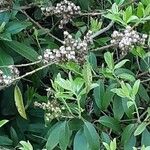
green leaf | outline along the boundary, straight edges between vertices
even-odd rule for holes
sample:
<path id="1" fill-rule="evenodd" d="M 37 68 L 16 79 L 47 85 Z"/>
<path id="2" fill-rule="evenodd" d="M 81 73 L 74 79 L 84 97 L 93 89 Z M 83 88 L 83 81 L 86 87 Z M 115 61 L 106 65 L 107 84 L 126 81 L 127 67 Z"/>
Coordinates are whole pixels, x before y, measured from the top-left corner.
<path id="1" fill-rule="evenodd" d="M 130 60 L 127 59 L 125 59 L 123 60 L 117 64 L 115 65 L 114 69 L 116 69 L 120 68 L 128 61 Z"/>
<path id="2" fill-rule="evenodd" d="M 138 21 L 140 19 L 136 16 L 132 15 L 127 21 L 127 23 L 134 22 Z"/>
<path id="3" fill-rule="evenodd" d="M 35 61 L 38 60 L 38 56 L 40 56 L 38 54 L 33 48 L 29 47 L 22 43 L 15 41 L 11 41 L 13 42 L 5 42 L 5 46 L 6 45 L 19 54 L 27 59 L 31 61 Z"/>
<path id="4" fill-rule="evenodd" d="M 102 26 L 102 22 L 101 21 L 97 19 L 91 18 L 90 23 L 91 27 L 90 25 L 90 29 L 92 32 L 96 32 L 100 30 Z"/>
<path id="5" fill-rule="evenodd" d="M 120 73 L 122 74 L 118 74 L 117 77 L 125 80 L 133 82 L 134 80 L 135 82 L 135 77 L 133 75 L 126 73 Z"/>
<path id="6" fill-rule="evenodd" d="M 127 107 L 127 103 L 129 99 L 127 98 L 123 98 L 122 100 L 122 104 L 125 112 L 128 117 L 128 118 L 132 118 L 133 116 L 134 110 L 135 110 L 134 106 L 132 106 L 129 108 Z"/>
<path id="7" fill-rule="evenodd" d="M 110 104 L 114 95 L 114 93 L 110 90 L 112 89 L 117 85 L 115 84 L 111 84 L 111 85 L 107 87 L 103 97 L 102 106 L 102 110 L 106 110 L 107 108 Z"/>
<path id="8" fill-rule="evenodd" d="M 87 62 L 83 67 L 83 71 L 82 72 L 86 87 L 86 92 L 88 93 L 90 91 L 92 82 L 92 69 L 91 65 Z"/>
<path id="9" fill-rule="evenodd" d="M 90 150 L 89 145 L 86 140 L 86 138 L 84 134 L 82 129 L 80 129 L 76 134 L 74 139 L 73 150 Z"/>
<path id="10" fill-rule="evenodd" d="M 103 125 L 115 131 L 120 132 L 121 131 L 121 127 L 118 120 L 115 119 L 111 117 L 107 116 L 103 116 L 99 118 L 101 119 L 97 120 Z"/>
<path id="11" fill-rule="evenodd" d="M 119 10 L 118 6 L 115 2 L 112 6 L 112 11 L 114 14 L 118 14 Z"/>
<path id="12" fill-rule="evenodd" d="M 150 139 L 150 133 L 146 128 L 142 134 L 142 136 L 141 145 L 150 146 L 150 141 L 149 143 Z"/>
<path id="13" fill-rule="evenodd" d="M 0 128 L 8 122 L 10 120 L 1 120 L 0 123 Z"/>
<path id="14" fill-rule="evenodd" d="M 61 150 L 66 150 L 70 140 L 71 132 L 69 128 L 68 123 L 67 121 L 64 121 L 61 126 L 59 140 L 59 145 Z"/>
<path id="15" fill-rule="evenodd" d="M 135 129 L 135 124 L 130 124 L 126 126 L 123 130 L 123 132 L 121 136 L 121 142 L 124 144 L 126 144 L 129 140 Z"/>
<path id="16" fill-rule="evenodd" d="M 116 89 L 118 88 L 113 88 L 115 89 L 110 90 L 115 93 L 119 96 L 123 98 L 127 97 L 126 96 L 126 95 L 122 89 L 120 88 Z"/>
<path id="17" fill-rule="evenodd" d="M 4 66 L 13 65 L 14 63 L 13 58 L 5 52 L 0 48 L 0 66 Z M 6 67 L 4 68 L 0 68 L 4 73 L 4 74 L 8 76 L 11 75 L 10 69 Z"/>
<path id="18" fill-rule="evenodd" d="M 115 2 L 116 3 L 120 5 L 121 5 L 126 1 L 124 0 L 114 0 Z"/>
<path id="19" fill-rule="evenodd" d="M 89 62 L 94 70 L 95 69 L 97 68 L 97 61 L 96 57 L 94 53 L 90 52 L 89 57 Z"/>
<path id="20" fill-rule="evenodd" d="M 144 16 L 144 7 L 142 3 L 140 1 L 137 8 L 137 16 L 141 18 Z"/>
<path id="21" fill-rule="evenodd" d="M 111 150 L 108 144 L 104 142 L 103 143 L 103 144 L 106 149 L 107 150 Z"/>
<path id="22" fill-rule="evenodd" d="M 0 145 L 3 146 L 12 146 L 13 142 L 12 140 L 5 136 L 0 136 Z"/>
<path id="23" fill-rule="evenodd" d="M 134 133 L 134 136 L 140 135 L 146 128 L 147 125 L 149 125 L 145 122 L 142 122 L 137 128 Z"/>
<path id="24" fill-rule="evenodd" d="M 138 92 L 140 84 L 140 80 L 136 80 L 136 81 L 133 86 L 132 91 L 132 96 L 135 96 Z"/>
<path id="25" fill-rule="evenodd" d="M 9 20 L 11 16 L 9 12 L 7 11 L 3 11 L 5 12 L 1 12 L 0 15 L 0 24 L 4 23 L 3 22 L 7 23 Z"/>
<path id="26" fill-rule="evenodd" d="M 60 137 L 60 133 L 62 126 L 62 122 L 59 122 L 57 123 L 53 126 L 51 128 L 48 133 L 48 139 L 46 145 L 46 149 L 48 150 L 52 150 L 56 147 L 59 142 Z"/>
<path id="27" fill-rule="evenodd" d="M 149 98 L 148 92 L 142 84 L 141 83 L 139 89 L 138 93 L 142 99 L 146 101 L 147 102 L 149 102 L 150 100 L 150 96 Z"/>
<path id="28" fill-rule="evenodd" d="M 93 125 L 89 122 L 85 121 L 84 124 L 84 134 L 89 145 L 91 149 L 92 150 L 99 150 L 100 148 L 99 136 L 96 130 Z"/>
<path id="29" fill-rule="evenodd" d="M 116 138 L 112 140 L 114 141 L 111 141 L 110 145 L 110 149 L 112 150 L 116 150 L 117 146 L 116 143 L 116 139 Z"/>
<path id="30" fill-rule="evenodd" d="M 134 102 L 132 101 L 127 101 L 127 107 L 129 108 L 134 105 Z"/>
<path id="31" fill-rule="evenodd" d="M 132 16 L 132 6 L 128 6 L 130 7 L 126 7 L 128 8 L 125 10 L 123 18 L 126 23 L 127 23 L 128 19 Z"/>
<path id="32" fill-rule="evenodd" d="M 141 2 L 145 5 L 146 5 L 150 4 L 150 0 L 141 0 Z"/>
<path id="33" fill-rule="evenodd" d="M 12 41 L 11 34 L 9 33 L 5 33 L 5 32 L 1 34 L 0 39 L 1 39 L 5 41 Z"/>
<path id="34" fill-rule="evenodd" d="M 133 55 L 134 53 L 135 56 L 139 56 L 140 58 L 144 58 L 144 57 L 146 53 L 144 49 L 140 46 L 138 46 L 131 51 Z"/>
<path id="35" fill-rule="evenodd" d="M 23 146 L 18 149 L 22 150 L 33 150 L 33 148 L 29 141 L 25 142 L 26 141 L 20 141 L 19 143 Z"/>
<path id="36" fill-rule="evenodd" d="M 106 52 L 104 55 L 105 62 L 107 63 L 108 67 L 110 70 L 114 69 L 114 65 L 113 54 L 109 52 Z"/>
<path id="37" fill-rule="evenodd" d="M 14 94 L 15 104 L 20 115 L 25 119 L 27 119 L 27 118 L 24 106 L 23 101 L 22 95 L 20 90 L 18 86 L 16 86 L 14 92 Z"/>
<path id="38" fill-rule="evenodd" d="M 80 5 L 82 9 L 84 9 L 88 10 L 89 6 L 91 6 L 93 2 L 93 0 L 86 0 L 86 3 L 85 0 L 78 0 L 78 2 Z"/>
<path id="39" fill-rule="evenodd" d="M 117 13 L 117 15 L 113 14 L 108 14 L 106 15 L 105 16 L 105 17 L 116 22 L 118 22 L 125 26 L 127 25 L 125 21 L 123 20 L 122 19 Z"/>
<path id="40" fill-rule="evenodd" d="M 148 146 L 143 150 L 150 150 L 150 146 Z"/>
<path id="41" fill-rule="evenodd" d="M 110 139 L 109 134 L 108 134 L 104 132 L 101 133 L 101 138 L 102 142 L 109 143 L 110 143 L 111 140 Z"/>
<path id="42" fill-rule="evenodd" d="M 55 80 L 55 84 L 56 83 L 61 87 L 64 89 L 71 91 L 72 91 L 72 88 L 71 81 L 63 79 L 61 76 L 61 74 L 59 73 L 56 78 Z"/>
<path id="43" fill-rule="evenodd" d="M 124 113 L 124 110 L 122 104 L 122 100 L 119 96 L 115 96 L 114 98 L 113 105 L 113 109 L 114 117 L 119 120 L 123 117 Z"/>
<path id="44" fill-rule="evenodd" d="M 149 16 L 150 12 L 150 2 L 149 5 L 148 4 L 144 11 L 145 16 Z"/>
<path id="45" fill-rule="evenodd" d="M 98 80 L 98 82 L 97 82 L 99 86 L 95 87 L 94 90 L 94 94 L 93 92 L 94 96 L 94 99 L 96 103 L 97 106 L 101 109 L 102 108 L 102 104 L 104 93 L 105 92 L 104 89 L 104 84 L 102 80 Z"/>
<path id="46" fill-rule="evenodd" d="M 134 145 L 135 147 L 136 142 L 136 138 L 132 135 L 128 142 L 125 144 L 124 145 L 124 150 L 133 150 Z"/>
<path id="47" fill-rule="evenodd" d="M 30 25 L 32 25 L 30 23 L 26 22 L 12 21 L 7 24 L 5 32 L 7 33 L 14 34 L 18 33 L 29 26 Z"/>

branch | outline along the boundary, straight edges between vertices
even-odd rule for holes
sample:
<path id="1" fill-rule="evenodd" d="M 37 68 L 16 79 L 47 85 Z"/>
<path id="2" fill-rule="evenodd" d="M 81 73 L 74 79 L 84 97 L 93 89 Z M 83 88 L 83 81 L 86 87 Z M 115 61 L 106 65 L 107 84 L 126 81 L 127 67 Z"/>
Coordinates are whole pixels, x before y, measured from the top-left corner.
<path id="1" fill-rule="evenodd" d="M 41 62 L 41 60 L 36 61 L 31 63 L 16 65 L 12 65 L 0 66 L 0 68 L 8 68 L 13 66 L 14 67 L 24 67 L 33 65 L 37 64 Z"/>
<path id="2" fill-rule="evenodd" d="M 8 85 L 2 86 L 0 86 L 0 90 L 4 89 L 5 88 L 10 86 L 11 85 L 13 85 L 11 84 L 17 81 L 22 79 L 23 78 L 33 74 L 41 70 L 46 68 L 55 63 L 57 63 L 55 61 L 51 63 L 49 63 L 47 64 L 32 71 L 28 72 L 25 74 L 16 78 Z"/>
<path id="3" fill-rule="evenodd" d="M 111 44 L 109 45 L 108 45 L 98 48 L 91 50 L 92 51 L 96 51 L 103 50 L 116 46 L 115 44 Z"/>
<path id="4" fill-rule="evenodd" d="M 25 11 L 21 10 L 20 10 L 27 18 L 39 28 L 47 32 L 47 34 L 56 40 L 63 44 L 63 41 L 59 39 L 55 36 L 49 32 L 49 30 L 44 28 L 37 22 L 26 13 Z"/>
<path id="5" fill-rule="evenodd" d="M 80 16 L 96 16 L 104 14 L 104 12 L 90 12 L 86 13 L 80 13 Z"/>
<path id="6" fill-rule="evenodd" d="M 111 21 L 108 26 L 100 30 L 91 36 L 91 38 L 94 38 L 107 31 L 114 25 L 114 21 Z"/>

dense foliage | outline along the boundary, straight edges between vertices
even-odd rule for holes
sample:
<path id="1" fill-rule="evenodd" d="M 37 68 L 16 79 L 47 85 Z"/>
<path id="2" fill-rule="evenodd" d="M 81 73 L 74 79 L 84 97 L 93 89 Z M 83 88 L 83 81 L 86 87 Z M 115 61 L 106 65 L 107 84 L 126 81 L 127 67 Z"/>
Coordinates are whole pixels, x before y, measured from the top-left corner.
<path id="1" fill-rule="evenodd" d="M 48 0 L 1 0 L 0 3 L 0 149 L 43 150 L 130 150 L 150 150 L 150 44 L 150 0 L 74 0 L 70 1 Z"/>

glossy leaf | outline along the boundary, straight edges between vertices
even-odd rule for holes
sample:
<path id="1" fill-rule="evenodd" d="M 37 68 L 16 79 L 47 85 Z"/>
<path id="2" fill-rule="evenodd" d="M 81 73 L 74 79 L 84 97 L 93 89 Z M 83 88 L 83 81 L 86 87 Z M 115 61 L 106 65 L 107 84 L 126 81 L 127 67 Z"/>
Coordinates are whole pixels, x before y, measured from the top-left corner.
<path id="1" fill-rule="evenodd" d="M 38 60 L 38 56 L 39 56 L 37 52 L 32 48 L 28 46 L 27 46 L 24 44 L 17 41 L 11 41 L 13 42 L 8 42 L 4 44 L 6 45 L 11 48 L 11 49 L 27 59 L 31 61 L 34 61 Z"/>
<path id="2" fill-rule="evenodd" d="M 68 123 L 67 121 L 64 121 L 61 126 L 59 140 L 59 145 L 61 150 L 66 150 L 68 145 L 69 145 L 70 138 L 71 134 L 71 132 L 69 128 Z"/>
<path id="3" fill-rule="evenodd" d="M 107 116 L 103 116 L 101 117 L 100 117 L 98 121 L 99 121 L 99 123 L 115 131 L 120 132 L 121 131 L 121 127 L 118 120 L 115 119 L 111 117 Z"/>
<path id="4" fill-rule="evenodd" d="M 134 133 L 134 136 L 136 136 L 140 134 L 145 130 L 147 125 L 149 125 L 145 122 L 142 122 L 137 128 Z"/>
<path id="5" fill-rule="evenodd" d="M 10 120 L 1 120 L 0 123 L 0 128 L 8 122 Z"/>
<path id="6" fill-rule="evenodd" d="M 121 142 L 124 144 L 126 144 L 129 140 L 130 139 L 132 134 L 133 134 L 134 131 L 136 126 L 134 125 L 136 124 L 130 124 L 124 128 L 123 131 L 121 138 Z"/>
<path id="7" fill-rule="evenodd" d="M 14 92 L 14 96 L 15 104 L 20 115 L 25 119 L 27 119 L 27 118 L 24 105 L 23 103 L 23 99 L 22 94 L 18 86 L 16 86 Z"/>
<path id="8" fill-rule="evenodd" d="M 119 62 L 119 63 L 115 65 L 114 69 L 117 69 L 122 67 L 125 63 L 129 61 L 128 59 L 125 59 Z"/>
<path id="9" fill-rule="evenodd" d="M 104 88 L 104 84 L 102 80 L 100 80 L 96 83 L 98 83 L 98 86 L 94 88 L 94 94 L 93 92 L 94 96 L 94 99 L 96 103 L 96 104 L 101 110 L 102 106 L 102 102 L 104 97 L 104 91 L 105 93 Z"/>
<path id="10" fill-rule="evenodd" d="M 150 146 L 150 141 L 149 143 L 150 139 L 150 133 L 146 128 L 142 134 L 141 145 Z"/>
<path id="11" fill-rule="evenodd" d="M 59 142 L 60 137 L 60 133 L 62 126 L 62 122 L 59 122 L 57 123 L 53 126 L 51 128 L 49 132 L 48 133 L 48 139 L 46 145 L 46 149 L 48 150 L 52 150 L 56 147 Z"/>
<path id="12" fill-rule="evenodd" d="M 74 139 L 73 150 L 82 150 L 80 149 L 85 150 L 90 150 L 89 145 L 86 140 L 86 138 L 84 134 L 82 129 L 80 129 L 76 134 Z"/>
<path id="13" fill-rule="evenodd" d="M 30 23 L 26 22 L 13 21 L 11 22 L 10 22 L 7 24 L 5 32 L 7 33 L 14 34 L 15 34 L 21 31 L 26 28 L 30 25 L 32 25 Z"/>
<path id="14" fill-rule="evenodd" d="M 93 125 L 94 124 L 92 124 L 89 122 L 85 121 L 84 124 L 84 134 L 89 145 L 91 149 L 92 150 L 96 150 L 100 149 L 99 135 L 98 134 L 96 130 Z"/>
<path id="15" fill-rule="evenodd" d="M 0 48 L 0 66 L 4 66 L 13 65 L 14 63 L 13 58 L 5 52 L 3 52 L 5 51 Z M 11 75 L 10 69 L 6 67 L 2 68 L 0 68 L 4 73 L 4 74 L 8 76 Z"/>
<path id="16" fill-rule="evenodd" d="M 107 63 L 108 67 L 108 68 L 112 70 L 114 67 L 114 65 L 113 54 L 109 52 L 106 52 L 104 55 L 105 62 Z"/>
<path id="17" fill-rule="evenodd" d="M 114 98 L 113 105 L 113 109 L 114 117 L 119 120 L 120 119 L 122 118 L 124 114 L 124 110 L 122 104 L 122 99 L 120 97 L 116 96 Z"/>

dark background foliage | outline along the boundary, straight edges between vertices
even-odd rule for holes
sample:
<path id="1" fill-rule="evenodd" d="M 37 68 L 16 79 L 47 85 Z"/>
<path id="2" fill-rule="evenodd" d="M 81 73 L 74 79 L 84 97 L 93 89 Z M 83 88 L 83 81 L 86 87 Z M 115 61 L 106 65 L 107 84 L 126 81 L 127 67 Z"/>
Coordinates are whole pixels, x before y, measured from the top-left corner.
<path id="1" fill-rule="evenodd" d="M 149 36 L 144 46 L 137 46 L 133 49 L 129 50 L 126 55 L 122 57 L 121 52 L 118 48 L 111 46 L 110 42 L 112 34 L 114 30 L 123 31 L 128 24 L 141 34 L 145 34 L 149 35 L 150 27 L 150 0 L 144 0 L 137 1 L 125 0 L 71 0 L 77 5 L 81 7 L 82 14 L 73 18 L 72 21 L 65 25 L 63 29 L 58 28 L 60 18 L 54 15 L 46 16 L 41 11 L 41 6 L 54 6 L 61 1 L 57 0 L 9 0 L 5 1 L 0 6 L 0 63 L 1 69 L 5 74 L 9 76 L 10 72 L 9 68 L 3 66 L 33 63 L 38 61 L 38 56 L 43 54 L 46 48 L 54 49 L 59 48 L 62 44 L 57 38 L 63 41 L 63 31 L 67 31 L 73 35 L 76 39 L 81 38 L 81 40 L 88 30 L 92 30 L 95 33 L 106 27 L 113 21 L 111 28 L 100 35 L 94 38 L 93 44 L 89 46 L 88 60 L 83 66 L 72 62 L 68 62 L 60 64 L 54 64 L 17 81 L 10 86 L 2 88 L 0 92 L 0 120 L 9 120 L 4 126 L 0 128 L 0 146 L 11 149 L 16 149 L 20 147 L 19 141 L 29 141 L 35 150 L 41 150 L 45 148 L 48 150 L 54 149 L 63 150 L 69 149 L 80 150 L 92 150 L 105 149 L 104 142 L 110 145 L 110 141 L 117 140 L 117 149 L 132 150 L 133 147 L 150 146 L 150 133 L 149 129 L 150 119 L 149 121 L 150 113 L 149 107 L 150 101 L 149 71 L 150 69 Z M 81 107 L 84 111 L 79 114 L 83 117 L 78 116 L 78 113 L 72 109 L 78 108 L 76 100 L 72 101 L 68 98 L 64 98 L 76 117 L 55 118 L 50 122 L 45 122 L 45 111 L 34 106 L 35 101 L 41 103 L 50 100 L 57 99 L 62 107 L 62 103 L 61 96 L 59 96 L 63 88 L 71 93 L 65 86 L 68 78 L 71 87 L 80 88 L 84 94 L 80 94 L 81 98 L 77 95 L 76 99 L 80 99 L 80 103 Z M 135 85 L 138 91 L 135 95 L 134 101 L 136 105 L 129 103 L 130 99 L 127 95 L 132 92 L 130 88 L 122 97 L 116 92 L 111 90 L 120 87 L 120 82 L 128 83 L 132 86 Z M 17 67 L 20 72 L 20 76 L 43 66 L 42 62 L 33 65 Z M 126 63 L 122 63 L 114 72 L 109 68 L 112 64 L 117 65 L 121 60 L 129 59 Z M 16 84 L 19 88 L 18 96 L 19 101 L 23 101 L 23 105 L 14 103 L 17 101 L 14 99 Z M 49 88 L 54 91 L 53 96 L 49 97 L 46 90 Z M 20 114 L 24 109 L 28 119 Z M 139 86 L 134 84 L 139 78 L 141 81 Z M 59 87 L 57 92 L 51 81 Z M 110 150 L 115 150 L 114 141 Z M 137 111 L 135 106 L 137 106 L 140 119 L 137 117 Z M 32 150 L 32 148 L 24 148 L 24 150 Z M 27 142 L 21 145 L 28 145 Z M 72 77 L 73 81 L 68 77 Z"/>

